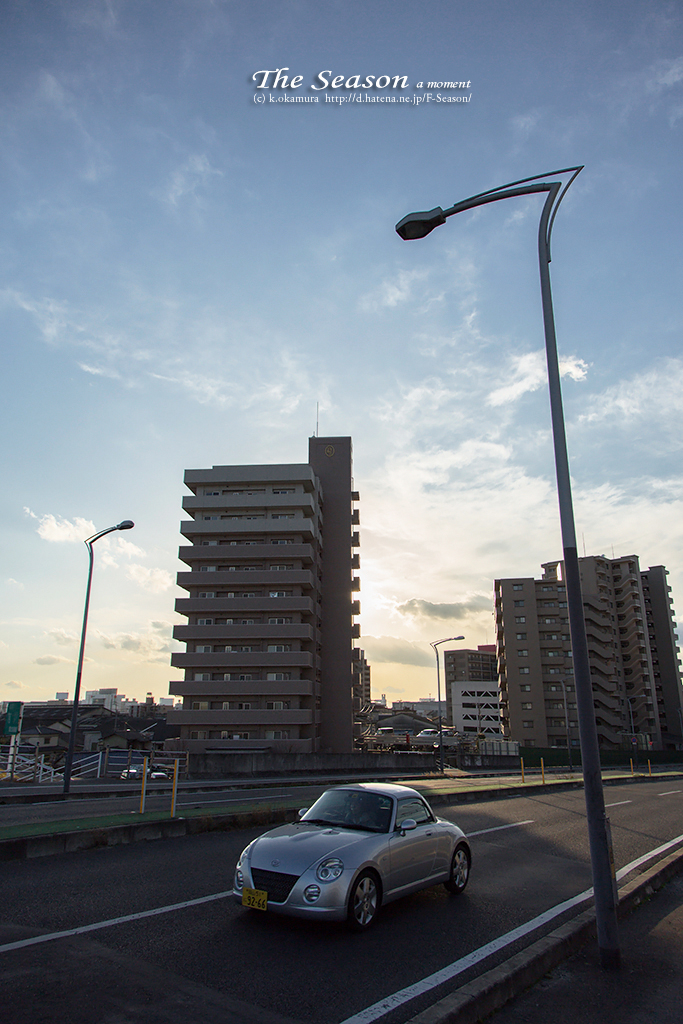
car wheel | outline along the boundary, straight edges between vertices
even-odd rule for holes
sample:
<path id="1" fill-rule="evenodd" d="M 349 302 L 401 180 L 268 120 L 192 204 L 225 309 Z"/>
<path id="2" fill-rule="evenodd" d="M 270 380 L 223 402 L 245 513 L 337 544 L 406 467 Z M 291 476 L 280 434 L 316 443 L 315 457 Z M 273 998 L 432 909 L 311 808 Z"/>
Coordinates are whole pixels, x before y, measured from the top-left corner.
<path id="1" fill-rule="evenodd" d="M 458 894 L 465 890 L 469 877 L 471 860 L 468 848 L 463 844 L 459 844 L 455 849 L 452 860 L 449 880 L 444 883 L 446 889 L 453 894 Z"/>
<path id="2" fill-rule="evenodd" d="M 357 931 L 363 931 L 370 927 L 377 915 L 380 904 L 380 893 L 377 878 L 371 871 L 364 871 L 358 877 L 352 887 L 349 899 L 347 919 L 350 927 Z"/>

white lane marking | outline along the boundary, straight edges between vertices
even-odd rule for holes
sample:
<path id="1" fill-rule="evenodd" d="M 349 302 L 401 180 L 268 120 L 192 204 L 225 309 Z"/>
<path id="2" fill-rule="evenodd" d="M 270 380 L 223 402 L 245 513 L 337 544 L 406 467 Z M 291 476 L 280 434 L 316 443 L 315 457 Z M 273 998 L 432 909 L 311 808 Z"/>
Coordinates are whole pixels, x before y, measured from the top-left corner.
<path id="1" fill-rule="evenodd" d="M 6 944 L 0 946 L 0 952 L 8 951 L 42 943 L 53 940 L 91 932 L 119 924 L 159 915 L 225 898 L 232 895 L 233 889 L 226 891 L 191 900 L 153 909 L 70 929 L 52 933 L 44 934 Z"/>
<path id="2" fill-rule="evenodd" d="M 633 801 L 630 800 L 626 800 L 622 801 L 608 804 L 605 805 L 606 808 L 608 808 L 629 804 Z"/>
<path id="3" fill-rule="evenodd" d="M 532 819 L 508 824 L 468 833 L 468 837 L 476 836 L 520 826 L 533 823 L 534 823 Z"/>
<path id="4" fill-rule="evenodd" d="M 673 791 L 669 791 L 657 794 L 659 796 L 664 796 L 669 795 L 676 794 L 681 792 L 681 790 L 675 790 Z"/>
<path id="5" fill-rule="evenodd" d="M 371 1024 L 394 1010 L 450 980 L 543 925 L 551 921 L 569 909 L 589 900 L 594 893 L 591 888 L 552 908 L 528 922 L 516 928 L 454 962 L 441 970 L 412 985 L 392 994 L 341 1022 L 339 1024 Z M 620 879 L 647 861 L 683 842 L 683 834 L 646 854 L 620 869 L 617 873 L 617 879 Z"/>

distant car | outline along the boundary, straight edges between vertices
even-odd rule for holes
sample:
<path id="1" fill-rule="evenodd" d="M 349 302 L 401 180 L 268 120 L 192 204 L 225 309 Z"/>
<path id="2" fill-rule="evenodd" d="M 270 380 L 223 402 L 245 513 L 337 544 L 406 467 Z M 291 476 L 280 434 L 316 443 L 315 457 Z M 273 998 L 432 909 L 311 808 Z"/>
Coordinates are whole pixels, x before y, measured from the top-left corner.
<path id="1" fill-rule="evenodd" d="M 439 730 L 434 728 L 426 728 L 416 735 L 415 739 L 423 738 L 428 739 L 432 739 L 439 736 Z"/>
<path id="2" fill-rule="evenodd" d="M 235 869 L 233 898 L 246 907 L 298 917 L 326 920 L 346 920 L 353 930 L 365 930 L 373 923 L 381 906 L 418 890 L 442 883 L 451 894 L 459 894 L 467 887 L 472 854 L 466 836 L 458 826 L 435 816 L 425 799 L 414 789 L 392 784 L 363 783 L 336 787 L 326 791 L 311 808 L 300 811 L 300 821 L 273 829 L 250 843 L 241 854 Z"/>
<path id="3" fill-rule="evenodd" d="M 148 779 L 155 780 L 164 780 L 168 781 L 170 777 L 168 773 L 165 769 L 158 767 L 148 767 L 147 772 Z M 132 766 L 123 771 L 120 776 L 121 779 L 142 779 L 143 775 L 143 766 Z"/>

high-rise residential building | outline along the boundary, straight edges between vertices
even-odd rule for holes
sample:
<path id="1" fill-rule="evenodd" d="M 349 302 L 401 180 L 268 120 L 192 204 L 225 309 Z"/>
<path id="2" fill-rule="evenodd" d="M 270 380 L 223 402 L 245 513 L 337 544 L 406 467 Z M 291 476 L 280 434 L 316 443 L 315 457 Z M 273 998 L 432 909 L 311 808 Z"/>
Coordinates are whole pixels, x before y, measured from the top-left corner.
<path id="1" fill-rule="evenodd" d="M 353 750 L 353 670 L 357 654 L 351 641 L 360 634 L 353 619 L 361 610 L 353 592 L 361 585 L 352 570 L 359 567 L 358 493 L 353 490 L 351 438 L 347 437 L 311 437 L 308 464 L 231 466 L 186 471 L 185 483 L 191 492 L 182 502 L 191 519 L 180 524 L 185 541 L 178 554 L 189 570 L 178 573 L 178 584 L 188 592 L 175 606 L 188 622 L 174 629 L 174 638 L 186 642 L 186 652 L 172 655 L 172 665 L 184 671 L 184 678 L 170 683 L 170 693 L 182 696 L 183 709 L 168 714 L 169 723 L 178 724 L 189 749 L 267 749 L 292 752 L 345 752 Z"/>
<path id="2" fill-rule="evenodd" d="M 366 658 L 364 650 L 359 650 L 357 659 L 354 662 L 354 706 L 357 711 L 371 704 L 371 668 Z"/>
<path id="3" fill-rule="evenodd" d="M 682 694 L 672 610 L 663 566 L 641 573 L 636 554 L 617 558 L 592 556 L 579 559 L 592 688 L 599 744 L 607 750 L 635 745 L 644 749 L 660 749 L 681 743 L 680 717 Z M 579 745 L 578 720 L 563 562 L 545 562 L 541 579 L 526 578 L 495 580 L 495 599 L 501 715 L 504 735 L 525 745 L 544 747 Z M 661 730 L 666 717 L 666 731 Z"/>
<path id="4" fill-rule="evenodd" d="M 667 570 L 660 565 L 641 572 L 649 644 L 652 663 L 655 693 L 663 745 L 664 749 L 683 749 L 683 714 L 681 669 L 676 637 L 674 630 L 676 626 L 670 587 L 667 583 Z"/>
<path id="5" fill-rule="evenodd" d="M 468 649 L 444 650 L 444 665 L 446 696 L 446 721 L 459 732 L 465 734 L 480 734 L 500 738 L 501 734 L 496 645 L 479 645 L 476 650 Z"/>

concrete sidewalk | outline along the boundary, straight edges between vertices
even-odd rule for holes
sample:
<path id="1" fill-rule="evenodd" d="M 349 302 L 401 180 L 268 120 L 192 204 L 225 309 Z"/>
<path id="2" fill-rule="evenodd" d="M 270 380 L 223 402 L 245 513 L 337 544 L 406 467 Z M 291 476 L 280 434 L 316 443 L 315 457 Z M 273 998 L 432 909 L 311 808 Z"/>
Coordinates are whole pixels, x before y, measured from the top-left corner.
<path id="1" fill-rule="evenodd" d="M 618 971 L 603 971 L 599 965 L 597 942 L 591 941 L 579 952 L 559 966 L 532 988 L 517 997 L 488 1019 L 489 1024 L 574 1024 L 578 1021 L 605 1024 L 678 1024 L 683 1018 L 683 876 L 679 874 L 645 903 L 633 911 L 620 925 L 622 964 Z"/>

